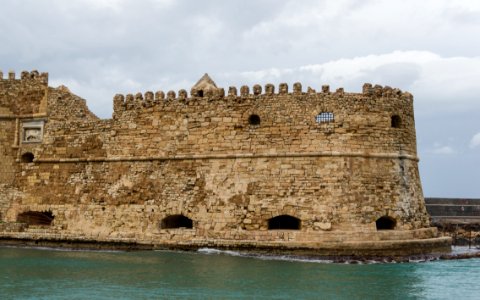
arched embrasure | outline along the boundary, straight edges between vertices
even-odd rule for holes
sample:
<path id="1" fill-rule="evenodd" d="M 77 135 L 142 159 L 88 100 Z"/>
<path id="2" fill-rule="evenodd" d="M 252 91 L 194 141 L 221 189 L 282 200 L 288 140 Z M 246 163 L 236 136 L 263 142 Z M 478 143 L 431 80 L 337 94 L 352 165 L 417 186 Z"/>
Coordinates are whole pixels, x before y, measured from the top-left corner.
<path id="1" fill-rule="evenodd" d="M 34 158 L 35 158 L 33 153 L 29 152 L 24 153 L 21 157 L 21 161 L 24 163 L 29 163 L 33 162 Z"/>
<path id="2" fill-rule="evenodd" d="M 295 217 L 288 215 L 281 215 L 272 218 L 268 220 L 268 229 L 271 230 L 283 229 L 292 230 L 299 230 L 301 225 L 301 220 Z"/>
<path id="3" fill-rule="evenodd" d="M 46 211 L 42 212 L 36 211 L 29 211 L 21 213 L 17 216 L 17 222 L 22 223 L 24 223 L 28 225 L 39 225 L 50 226 L 54 219 L 54 217 L 51 211 Z"/>
<path id="4" fill-rule="evenodd" d="M 160 228 L 163 229 L 186 228 L 190 229 L 193 228 L 193 221 L 189 218 L 182 215 L 173 215 L 165 217 L 161 222 L 160 227 Z"/>
<path id="5" fill-rule="evenodd" d="M 383 216 L 376 220 L 376 226 L 377 230 L 392 230 L 394 229 L 396 225 L 396 221 L 394 218 L 387 216 Z"/>

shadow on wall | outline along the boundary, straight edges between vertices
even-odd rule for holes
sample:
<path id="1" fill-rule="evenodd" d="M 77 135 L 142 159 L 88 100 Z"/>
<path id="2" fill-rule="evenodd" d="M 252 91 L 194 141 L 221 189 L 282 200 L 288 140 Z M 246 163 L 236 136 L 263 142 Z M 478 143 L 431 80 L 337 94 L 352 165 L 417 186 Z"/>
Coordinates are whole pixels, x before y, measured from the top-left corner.
<path id="1" fill-rule="evenodd" d="M 376 229 L 379 230 L 392 230 L 394 229 L 396 225 L 396 221 L 394 218 L 387 216 L 383 216 L 376 220 Z"/>
<path id="2" fill-rule="evenodd" d="M 24 153 L 21 157 L 21 162 L 25 163 L 29 163 L 33 162 L 34 158 L 35 158 L 33 153 L 29 152 Z"/>
<path id="3" fill-rule="evenodd" d="M 33 225 L 50 226 L 54 219 L 54 217 L 51 211 L 42 212 L 36 211 L 29 211 L 21 213 L 17 216 L 17 222 L 22 223 L 24 223 L 28 225 Z"/>
<path id="4" fill-rule="evenodd" d="M 189 218 L 182 215 L 173 215 L 166 217 L 161 221 L 160 228 L 162 229 L 166 229 L 183 228 L 192 229 L 193 227 L 193 221 Z"/>
<path id="5" fill-rule="evenodd" d="M 281 215 L 272 218 L 268 220 L 268 229 L 271 230 L 287 229 L 288 230 L 300 230 L 301 224 L 301 220 L 295 217 L 288 215 Z"/>

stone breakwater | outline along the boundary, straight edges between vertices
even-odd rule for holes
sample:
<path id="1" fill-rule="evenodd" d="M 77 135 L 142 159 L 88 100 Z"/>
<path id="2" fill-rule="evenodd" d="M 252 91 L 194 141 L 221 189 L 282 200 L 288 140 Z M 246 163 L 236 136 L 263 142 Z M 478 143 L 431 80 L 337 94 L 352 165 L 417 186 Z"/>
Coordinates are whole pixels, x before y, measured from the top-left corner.
<path id="1" fill-rule="evenodd" d="M 48 73 L 23 72 L 18 80 L 13 72 L 0 81 L 0 197 L 1 238 L 27 241 L 123 243 L 148 247 L 186 248 L 215 247 L 230 249 L 272 249 L 301 251 L 329 255 L 374 255 L 381 254 L 408 255 L 450 250 L 450 237 L 440 238 L 436 229 L 430 227 L 419 177 L 412 94 L 386 86 L 365 84 L 361 93 L 349 93 L 340 88 L 333 92 L 325 84 L 319 92 L 309 87 L 305 92 L 300 83 L 295 83 L 291 92 L 286 82 L 276 86 L 270 84 L 228 88 L 227 93 L 206 74 L 191 88 L 190 95 L 184 90 L 116 95 L 113 100 L 113 115 L 111 119 L 100 119 L 90 112 L 85 101 L 63 86 L 56 88 L 48 86 Z"/>
<path id="2" fill-rule="evenodd" d="M 426 207 L 432 219 L 432 225 L 437 227 L 441 236 L 447 236 L 452 237 L 452 243 L 455 245 L 471 245 L 475 246 L 480 245 L 480 199 L 450 198 L 426 198 Z"/>

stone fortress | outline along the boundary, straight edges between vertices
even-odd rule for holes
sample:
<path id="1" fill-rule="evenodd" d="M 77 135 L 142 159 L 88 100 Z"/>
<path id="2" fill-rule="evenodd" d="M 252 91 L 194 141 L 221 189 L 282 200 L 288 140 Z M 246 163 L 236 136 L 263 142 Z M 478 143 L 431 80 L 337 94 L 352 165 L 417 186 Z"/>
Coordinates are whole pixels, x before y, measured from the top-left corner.
<path id="1" fill-rule="evenodd" d="M 111 243 L 136 245 L 140 247 L 193 249 L 205 247 L 278 251 L 324 255 L 406 255 L 450 251 L 450 238 L 437 236 L 436 228 L 431 227 L 423 196 L 419 175 L 412 95 L 393 88 L 364 84 L 362 93 L 348 93 L 340 88 L 333 92 L 326 85 L 318 92 L 311 88 L 305 90 L 296 82 L 290 92 L 287 84 L 260 86 L 220 89 L 206 73 L 190 91 L 151 92 L 114 96 L 112 119 L 100 119 L 90 112 L 85 101 L 62 86 L 54 88 L 48 86 L 48 73 L 22 72 L 19 80 L 12 71 L 0 82 L 0 241 L 28 241 L 38 243 Z"/>

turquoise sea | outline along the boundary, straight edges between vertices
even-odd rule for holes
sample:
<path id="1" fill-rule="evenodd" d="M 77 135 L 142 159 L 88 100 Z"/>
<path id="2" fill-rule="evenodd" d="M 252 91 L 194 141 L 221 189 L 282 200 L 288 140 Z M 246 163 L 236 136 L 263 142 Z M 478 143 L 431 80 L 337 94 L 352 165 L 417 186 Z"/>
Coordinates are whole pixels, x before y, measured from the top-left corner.
<path id="1" fill-rule="evenodd" d="M 236 252 L 225 252 L 207 249 L 196 252 L 153 251 L 137 252 L 114 252 L 72 251 L 45 249 L 0 248 L 0 299 L 459 299 L 480 299 L 480 259 L 397 263 L 341 264 L 318 260 L 294 260 L 283 257 L 245 257 Z"/>

